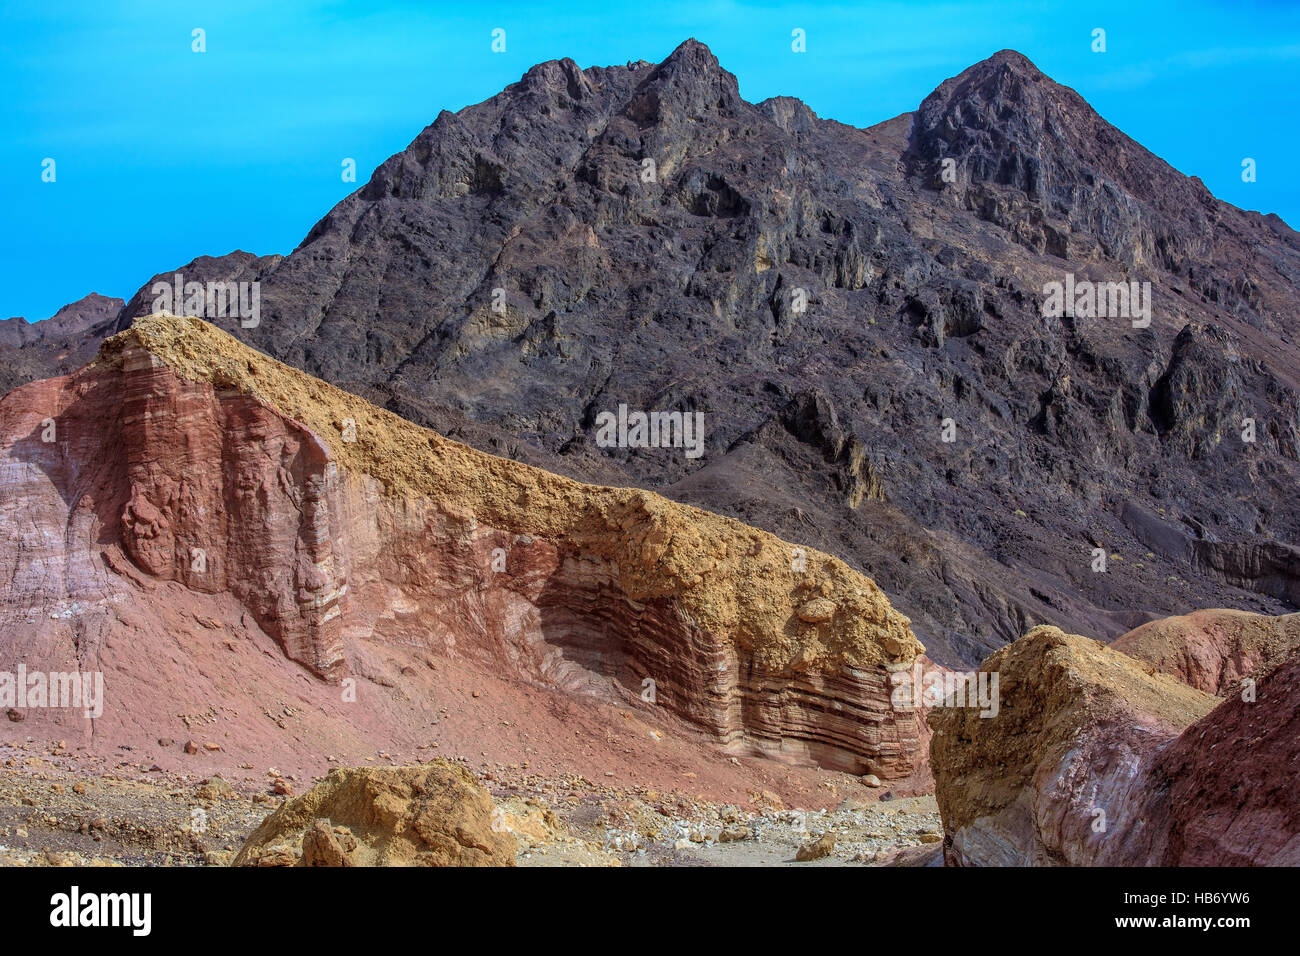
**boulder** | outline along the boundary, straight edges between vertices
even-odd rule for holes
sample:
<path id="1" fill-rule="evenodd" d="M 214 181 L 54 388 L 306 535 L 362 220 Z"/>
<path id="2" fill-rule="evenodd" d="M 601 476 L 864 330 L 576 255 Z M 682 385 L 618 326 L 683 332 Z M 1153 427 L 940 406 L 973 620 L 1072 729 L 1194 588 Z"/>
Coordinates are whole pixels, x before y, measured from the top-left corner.
<path id="1" fill-rule="evenodd" d="M 256 866 L 273 859 L 272 865 L 326 866 L 514 866 L 516 838 L 502 829 L 493 827 L 493 803 L 488 793 L 467 769 L 439 759 L 425 766 L 337 768 L 304 795 L 288 801 L 267 817 L 246 842 L 231 865 Z"/>
<path id="2" fill-rule="evenodd" d="M 1095 640 L 1042 625 L 991 656 L 980 669 L 1000 674 L 1001 701 L 996 716 L 984 718 L 974 709 L 937 707 L 928 712 L 932 729 L 931 760 L 944 830 L 944 857 L 948 865 L 1294 865 L 1300 862 L 1300 802 L 1293 782 L 1300 757 L 1300 656 L 1294 654 L 1261 678 L 1252 699 L 1233 697 L 1222 701 Z"/>
<path id="3" fill-rule="evenodd" d="M 800 846 L 796 853 L 796 862 L 809 862 L 830 856 L 834 851 L 836 844 L 836 836 L 832 833 L 824 833 L 818 838 Z"/>

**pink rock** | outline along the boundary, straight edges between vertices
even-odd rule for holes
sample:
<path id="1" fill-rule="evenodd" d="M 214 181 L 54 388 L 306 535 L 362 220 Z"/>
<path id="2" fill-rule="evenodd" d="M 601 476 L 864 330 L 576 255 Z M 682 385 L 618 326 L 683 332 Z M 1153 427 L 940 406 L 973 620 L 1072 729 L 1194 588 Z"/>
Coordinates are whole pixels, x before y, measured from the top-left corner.
<path id="1" fill-rule="evenodd" d="M 96 670 L 105 674 L 104 712 L 90 717 L 70 708 L 27 712 L 30 721 L 106 741 L 154 742 L 163 728 L 183 739 L 223 730 L 226 758 L 200 752 L 189 764 L 295 750 L 323 754 L 371 747 L 412 750 L 449 725 L 429 723 L 429 668 L 409 668 L 401 656 L 419 652 L 467 667 L 498 682 L 479 707 L 510 694 L 518 715 L 556 706 L 539 693 L 637 707 L 645 675 L 654 674 L 659 711 L 703 731 L 730 750 L 899 780 L 924 778 L 927 729 L 918 710 L 893 708 L 883 666 L 771 670 L 732 635 L 714 635 L 695 626 L 670 592 L 643 602 L 627 598 L 617 565 L 561 540 L 496 529 L 453 503 L 391 494 L 370 474 L 338 467 L 320 437 L 251 395 L 207 381 L 189 381 L 144 348 L 130 346 L 119 360 L 19 388 L 0 401 L 0 577 L 0 669 Z M 901 618 L 905 642 L 893 636 L 888 653 L 914 653 L 915 642 Z M 492 567 L 499 548 L 509 553 L 510 574 L 498 576 Z M 42 442 L 43 421 L 57 423 L 56 441 Z M 361 698 L 345 698 L 345 677 L 362 687 Z M 650 534 L 645 547 L 664 547 Z"/>

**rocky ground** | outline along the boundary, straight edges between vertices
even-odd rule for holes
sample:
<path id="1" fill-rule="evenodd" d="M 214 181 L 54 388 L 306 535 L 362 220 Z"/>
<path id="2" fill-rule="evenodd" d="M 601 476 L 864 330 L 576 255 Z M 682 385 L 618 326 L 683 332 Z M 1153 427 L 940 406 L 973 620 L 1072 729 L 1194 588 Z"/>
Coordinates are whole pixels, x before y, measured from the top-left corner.
<path id="1" fill-rule="evenodd" d="M 741 804 L 713 804 L 682 793 L 605 787 L 579 776 L 546 780 L 515 773 L 481 775 L 496 803 L 496 824 L 516 834 L 519 866 L 919 865 L 937 863 L 941 828 L 935 800 L 929 796 L 896 798 L 882 788 L 820 809 L 789 808 L 772 792 L 757 792 Z M 210 777 L 148 769 L 126 758 L 115 762 L 80 756 L 65 749 L 21 741 L 0 745 L 0 866 L 208 866 L 228 864 L 250 834 L 288 795 L 277 791 L 303 791 L 316 781 L 291 780 L 274 768 L 243 767 Z"/>

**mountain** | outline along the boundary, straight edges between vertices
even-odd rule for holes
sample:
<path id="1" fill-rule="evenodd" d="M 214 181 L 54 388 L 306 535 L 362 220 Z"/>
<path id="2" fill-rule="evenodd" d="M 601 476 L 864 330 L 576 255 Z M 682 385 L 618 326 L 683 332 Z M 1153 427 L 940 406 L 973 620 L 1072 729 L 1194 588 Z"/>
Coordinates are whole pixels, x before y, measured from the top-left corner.
<path id="1" fill-rule="evenodd" d="M 931 759 L 945 832 L 944 857 L 949 865 L 1010 866 L 1295 866 L 1300 864 L 1300 814 L 1294 796 L 1294 768 L 1300 757 L 1300 653 L 1292 621 L 1211 609 L 1195 617 L 1156 621 L 1109 646 L 1047 626 L 1037 628 L 988 658 L 980 672 L 1000 675 L 1004 692 L 998 719 L 984 720 L 976 711 L 955 707 L 934 708 L 928 717 L 934 732 Z M 1181 673 L 1164 654 L 1174 649 L 1201 663 L 1215 659 L 1238 671 L 1219 698 L 1195 682 L 1207 673 L 1196 666 Z M 1258 658 L 1261 636 L 1282 637 L 1276 657 Z"/>
<path id="2" fill-rule="evenodd" d="M 584 481 L 644 487 L 836 555 L 878 582 L 940 664 L 972 664 L 1037 623 L 1113 638 L 1151 619 L 1213 605 L 1278 615 L 1300 604 L 1299 512 L 1294 492 L 1300 473 L 1300 358 L 1293 331 L 1300 300 L 1300 237 L 1277 218 L 1234 209 L 1138 145 L 1015 51 L 1003 51 L 944 82 L 913 111 L 865 130 L 824 119 L 788 96 L 749 104 L 706 46 L 689 39 L 661 63 L 581 69 L 569 59 L 538 64 L 493 99 L 438 118 L 320 221 L 289 256 L 201 258 L 157 278 L 259 283 L 257 323 L 213 318 L 251 346 L 447 436 Z M 620 410 L 704 414 L 705 453 L 658 447 L 602 447 L 600 426 Z M 157 309 L 152 280 L 123 307 L 116 330 Z"/>

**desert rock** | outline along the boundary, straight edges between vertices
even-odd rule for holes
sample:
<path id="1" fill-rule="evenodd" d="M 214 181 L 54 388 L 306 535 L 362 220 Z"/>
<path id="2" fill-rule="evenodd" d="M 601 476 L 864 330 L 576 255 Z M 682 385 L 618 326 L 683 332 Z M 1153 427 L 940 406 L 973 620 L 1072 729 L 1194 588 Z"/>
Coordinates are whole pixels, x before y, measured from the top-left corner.
<path id="1" fill-rule="evenodd" d="M 208 323 L 162 315 L 141 322 L 105 343 L 99 360 L 72 376 L 25 385 L 0 401 L 5 506 L 28 520 L 0 517 L 0 541 L 31 533 L 33 542 L 0 549 L 0 570 L 13 582 L 0 612 L 25 637 L 0 649 L 33 662 L 67 652 L 79 622 L 82 652 L 128 651 L 112 637 L 134 606 L 170 618 L 174 593 L 237 603 L 242 632 L 269 634 L 285 657 L 332 685 L 358 673 L 385 682 L 369 647 L 386 644 L 425 649 L 548 687 L 665 707 L 738 751 L 800 757 L 834 769 L 907 777 L 924 769 L 926 729 L 917 712 L 890 706 L 888 673 L 911 665 L 924 649 L 875 583 L 832 557 L 645 491 L 590 486 L 472 450 L 254 352 Z M 190 616 L 196 639 L 239 649 L 210 612 Z M 800 618 L 800 607 L 833 601 L 834 617 L 811 625 Z M 58 422 L 61 444 L 42 443 L 38 425 L 49 416 Z M 28 620 L 30 606 L 67 606 L 69 615 Z M 342 418 L 355 422 L 355 441 L 332 426 Z M 126 700 L 108 719 L 131 719 Z M 109 690 L 135 678 L 117 674 Z M 199 753 L 223 747 L 208 740 Z"/>
<path id="2" fill-rule="evenodd" d="M 996 716 L 984 719 L 972 708 L 934 708 L 928 718 L 934 730 L 931 758 L 945 834 L 945 860 L 957 865 L 1294 865 L 1300 861 L 1300 817 L 1294 796 L 1294 768 L 1300 757 L 1300 656 L 1293 654 L 1260 680 L 1256 699 L 1215 698 L 1097 641 L 1043 625 L 990 657 L 980 670 L 1000 673 L 1001 706 Z"/>
<path id="3" fill-rule="evenodd" d="M 1272 670 L 1300 647 L 1300 614 L 1269 616 L 1228 609 L 1212 609 L 1150 622 L 1118 638 L 1109 646 L 1148 663 L 1156 669 L 1203 691 L 1220 696 L 1231 695 L 1241 690 L 1244 680 Z"/>
<path id="4" fill-rule="evenodd" d="M 796 854 L 796 860 L 800 862 L 807 862 L 827 857 L 833 853 L 836 845 L 836 836 L 831 833 L 825 833 L 818 838 L 800 847 Z"/>

